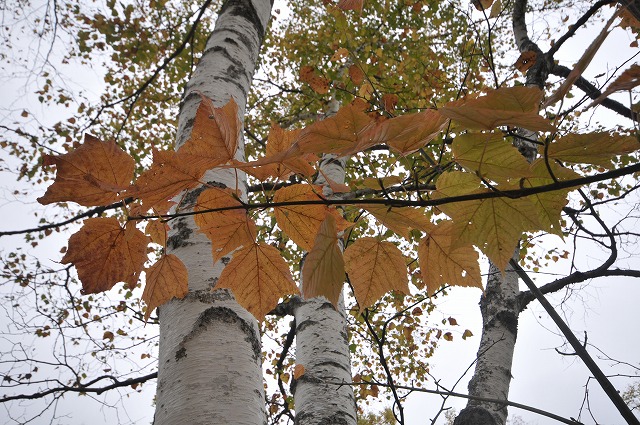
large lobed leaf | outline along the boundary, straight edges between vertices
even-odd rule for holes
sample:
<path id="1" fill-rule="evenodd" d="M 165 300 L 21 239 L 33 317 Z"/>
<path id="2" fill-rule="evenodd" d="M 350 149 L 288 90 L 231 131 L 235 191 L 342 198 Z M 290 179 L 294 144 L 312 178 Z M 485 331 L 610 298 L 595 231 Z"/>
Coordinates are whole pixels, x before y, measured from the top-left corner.
<path id="1" fill-rule="evenodd" d="M 95 206 L 106 205 L 121 199 L 119 193 L 123 191 L 130 185 L 134 170 L 134 160 L 119 147 L 114 141 L 104 142 L 93 136 L 85 133 L 85 139 L 83 144 L 73 151 L 62 155 L 44 155 L 43 166 L 55 165 L 57 170 L 56 179 L 43 196 L 37 199 L 42 204 L 49 204 L 55 202 L 72 201 L 84 206 Z"/>
<path id="2" fill-rule="evenodd" d="M 154 264 L 146 270 L 146 281 L 145 288 L 142 295 L 142 300 L 148 305 L 144 317 L 146 321 L 149 318 L 153 310 L 175 297 L 180 299 L 185 297 L 188 292 L 188 271 L 182 261 L 176 255 L 171 254 L 163 256 Z"/>

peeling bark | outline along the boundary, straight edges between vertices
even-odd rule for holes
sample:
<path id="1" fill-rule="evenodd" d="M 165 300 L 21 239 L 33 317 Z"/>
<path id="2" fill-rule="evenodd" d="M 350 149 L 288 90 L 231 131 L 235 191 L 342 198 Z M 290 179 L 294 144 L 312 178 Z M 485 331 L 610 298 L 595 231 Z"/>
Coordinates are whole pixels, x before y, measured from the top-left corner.
<path id="1" fill-rule="evenodd" d="M 172 221 L 168 249 L 185 263 L 189 273 L 189 294 L 182 300 L 173 300 L 159 308 L 160 328 L 160 346 L 159 371 L 154 425 L 197 424 L 207 425 L 224 423 L 261 425 L 266 423 L 261 365 L 261 350 L 259 329 L 256 319 L 236 303 L 231 293 L 226 290 L 211 292 L 228 258 L 212 264 L 210 243 L 197 229 L 191 217 L 183 217 Z M 247 95 L 270 14 L 271 4 L 270 0 L 228 0 L 222 7 L 213 32 L 207 43 L 206 49 L 186 89 L 179 116 L 177 142 L 178 148 L 189 138 L 200 99 L 200 94 L 207 96 L 219 107 L 227 103 L 232 96 L 238 104 L 240 119 L 244 114 Z M 205 179 L 219 187 L 236 187 L 236 175 L 233 170 L 217 170 L 206 174 Z M 186 209 L 192 207 L 200 188 L 184 195 Z M 243 144 L 240 143 L 238 158 L 243 156 Z"/>

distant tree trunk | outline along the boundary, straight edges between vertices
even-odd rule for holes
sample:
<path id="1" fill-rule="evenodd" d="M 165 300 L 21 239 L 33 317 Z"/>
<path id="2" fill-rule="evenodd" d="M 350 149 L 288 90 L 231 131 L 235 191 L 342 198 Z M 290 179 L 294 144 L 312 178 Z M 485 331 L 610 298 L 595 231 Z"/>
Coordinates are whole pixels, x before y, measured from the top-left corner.
<path id="1" fill-rule="evenodd" d="M 296 416 L 295 425 L 355 425 L 357 421 L 356 407 L 353 389 L 350 385 L 338 385 L 342 382 L 350 383 L 352 378 L 348 336 L 344 301 L 342 295 L 337 310 L 324 296 L 303 301 L 294 310 L 296 325 L 296 363 L 304 366 L 306 372 L 295 382 L 294 393 Z M 320 168 L 325 176 L 337 183 L 344 183 L 346 159 L 326 154 L 320 163 Z M 316 184 L 326 183 L 321 173 Z"/>
<path id="2" fill-rule="evenodd" d="M 212 291 L 228 257 L 212 266 L 211 248 L 207 239 L 199 233 L 192 219 L 184 217 L 171 221 L 172 227 L 167 247 L 186 264 L 189 274 L 189 294 L 182 300 L 173 300 L 159 308 L 160 332 L 159 372 L 154 425 L 198 424 L 217 425 L 228 423 L 262 425 L 266 422 L 265 405 L 261 364 L 261 345 L 258 325 L 254 317 L 236 303 L 229 291 Z M 179 116 L 177 148 L 189 138 L 200 99 L 200 93 L 212 99 L 218 108 L 228 102 L 232 96 L 238 104 L 240 119 L 244 114 L 247 93 L 249 89 L 272 6 L 270 0 L 227 0 L 222 7 L 205 51 L 186 89 Z M 229 187 L 236 187 L 236 174 L 229 170 L 217 170 L 204 176 L 208 182 Z M 187 207 L 192 206 L 200 190 L 196 189 L 183 196 Z M 242 143 L 238 155 L 244 155 Z"/>
<path id="3" fill-rule="evenodd" d="M 481 339 L 474 374 L 468 385 L 468 392 L 470 396 L 507 400 L 512 377 L 511 372 L 520 311 L 518 275 L 509 266 L 503 274 L 491 261 L 486 289 L 480 300 L 480 307 L 483 324 Z M 534 66 L 527 71 L 526 85 L 536 86 L 542 89 L 548 75 L 548 65 L 545 57 L 537 46 L 528 37 L 525 19 L 527 0 L 518 0 L 514 3 L 513 22 L 514 37 L 520 52 L 532 51 L 538 53 L 538 58 Z M 507 418 L 507 405 L 470 400 L 454 421 L 454 425 L 505 425 Z M 536 133 L 521 129 L 518 133 L 520 137 L 515 137 L 514 144 L 528 161 L 532 162 L 537 154 L 537 146 L 529 141 L 538 139 Z M 514 254 L 517 259 L 518 252 Z"/>

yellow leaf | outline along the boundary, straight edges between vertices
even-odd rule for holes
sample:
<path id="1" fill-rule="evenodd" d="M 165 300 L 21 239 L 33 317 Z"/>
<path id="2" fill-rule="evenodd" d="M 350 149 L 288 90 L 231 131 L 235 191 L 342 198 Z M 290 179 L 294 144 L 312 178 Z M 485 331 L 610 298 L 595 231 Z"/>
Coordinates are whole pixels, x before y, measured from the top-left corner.
<path id="1" fill-rule="evenodd" d="M 439 208 L 451 218 L 453 222 L 452 236 L 453 240 L 452 247 L 456 248 L 468 244 L 474 244 L 494 262 L 500 269 L 504 270 L 508 262 L 512 257 L 523 232 L 539 230 L 541 226 L 538 221 L 536 209 L 530 200 L 526 198 L 513 199 L 507 198 L 491 198 L 439 205 Z M 480 187 L 480 180 L 472 173 L 451 172 L 441 175 L 436 184 L 437 189 L 433 194 L 433 198 L 438 198 L 476 193 L 489 192 L 483 189 L 471 189 Z M 517 187 L 507 186 L 503 187 L 499 186 L 495 189 L 517 189 Z"/>
<path id="2" fill-rule="evenodd" d="M 360 312 L 371 305 L 387 292 L 391 290 L 397 290 L 407 294 L 409 293 L 406 264 L 403 256 L 399 249 L 392 243 L 369 237 L 364 237 L 358 239 L 346 249 L 344 255 L 345 267 L 354 291 L 354 295 L 360 307 Z"/>
<path id="3" fill-rule="evenodd" d="M 288 266 L 276 248 L 266 244 L 254 243 L 234 253 L 231 261 L 224 268 L 215 289 L 227 288 L 232 291 L 238 303 L 260 320 L 277 305 L 279 299 L 288 294 L 294 294 L 299 292 L 293 280 Z"/>
<path id="4" fill-rule="evenodd" d="M 121 227 L 117 219 L 112 218 L 92 218 L 85 220 L 81 229 L 70 237 L 67 251 L 60 263 L 73 264 L 76 268 L 78 275 L 83 287 L 83 293 L 97 293 L 109 290 L 118 282 L 124 282 L 130 287 L 134 287 L 137 283 L 139 275 L 147 258 L 147 250 L 148 238 L 130 222 L 125 228 Z"/>
<path id="5" fill-rule="evenodd" d="M 523 178 L 531 175 L 529 164 L 519 151 L 500 134 L 496 133 L 467 133 L 458 136 L 454 139 L 452 149 L 456 161 L 467 170 L 477 173 L 487 179 L 499 182 L 505 182 L 511 179 Z"/>
<path id="6" fill-rule="evenodd" d="M 199 213 L 193 217 L 200 230 L 211 240 L 213 260 L 215 262 L 225 255 L 242 246 L 249 246 L 253 244 L 256 236 L 256 225 L 244 209 L 233 209 L 220 211 L 202 212 L 206 210 L 238 206 L 242 205 L 238 199 L 233 196 L 233 192 L 228 189 L 209 188 L 200 194 L 194 210 Z"/>
<path id="7" fill-rule="evenodd" d="M 142 295 L 142 299 L 147 305 L 147 309 L 144 316 L 145 322 L 149 317 L 154 309 L 175 297 L 181 299 L 187 295 L 188 291 L 188 273 L 186 268 L 182 261 L 175 255 L 171 254 L 162 257 L 153 265 L 146 270 L 146 284 Z"/>
<path id="8" fill-rule="evenodd" d="M 554 159 L 566 162 L 592 164 L 607 168 L 614 167 L 613 161 L 616 156 L 633 152 L 640 148 L 640 142 L 633 136 L 628 136 L 605 132 L 594 132 L 596 133 L 578 134 L 569 134 L 549 144 L 547 151 L 548 157 Z"/>
<path id="9" fill-rule="evenodd" d="M 400 183 L 405 179 L 401 176 L 388 176 L 386 177 L 381 177 L 377 178 L 371 177 L 363 179 L 362 183 L 357 186 L 371 189 L 378 190 L 390 187 Z"/>
<path id="10" fill-rule="evenodd" d="M 107 205 L 120 199 L 119 192 L 124 191 L 129 185 L 133 176 L 135 161 L 112 141 L 104 142 L 93 136 L 85 133 L 85 142 L 73 151 L 59 156 L 45 155 L 43 159 L 43 166 L 56 165 L 57 174 L 54 182 L 38 200 L 42 204 L 49 204 L 54 202 L 71 201 L 84 206 L 94 206 Z"/>
<path id="11" fill-rule="evenodd" d="M 556 130 L 549 122 L 538 114 L 539 104 L 542 97 L 542 92 L 539 88 L 519 86 L 494 90 L 485 96 L 469 100 L 458 106 L 446 106 L 439 109 L 441 114 L 460 123 L 463 127 L 474 130 L 491 130 L 496 127 L 506 125 L 525 128 L 534 131 L 552 131 Z"/>
<path id="12" fill-rule="evenodd" d="M 482 288 L 482 283 L 477 251 L 470 245 L 453 248 L 453 223 L 447 220 L 441 222 L 436 226 L 419 242 L 418 251 L 420 268 L 423 281 L 427 288 L 428 294 L 432 295 L 443 285 L 474 287 Z"/>
<path id="13" fill-rule="evenodd" d="M 333 216 L 337 223 L 338 230 L 342 231 L 351 225 L 335 209 L 319 204 L 314 204 L 310 205 L 295 205 L 279 206 L 275 207 L 275 217 L 279 227 L 299 246 L 303 249 L 307 251 L 311 250 L 315 239 L 321 224 L 325 219 L 326 214 L 329 213 Z M 273 203 L 315 201 L 322 199 L 318 194 L 322 192 L 322 187 L 318 186 L 302 184 L 298 184 L 279 189 L 275 194 L 273 199 Z"/>
<path id="14" fill-rule="evenodd" d="M 430 228 L 431 224 L 430 220 L 424 213 L 424 209 L 414 208 L 393 208 L 382 205 L 364 205 L 363 208 L 369 212 L 381 223 L 394 232 L 402 236 L 407 237 L 410 229 L 416 229 L 424 231 Z"/>
<path id="15" fill-rule="evenodd" d="M 303 281 L 303 294 L 305 299 L 323 296 L 329 300 L 334 306 L 337 306 L 340 296 L 345 278 L 345 267 L 342 253 L 338 245 L 337 229 L 335 219 L 332 214 L 327 214 L 325 219 L 321 224 L 312 250 L 310 251 L 305 259 L 302 271 Z"/>
<path id="16" fill-rule="evenodd" d="M 571 189 L 563 189 L 539 193 L 528 197 L 536 207 L 537 216 L 542 230 L 562 237 L 561 218 L 562 210 L 568 202 L 567 196 Z M 532 187 L 545 185 L 554 183 L 555 181 L 551 175 L 543 158 L 540 158 L 531 165 L 532 177 L 526 178 L 523 183 L 523 187 Z M 549 161 L 549 165 L 553 171 L 553 175 L 558 181 L 574 179 L 580 177 L 578 174 L 567 168 L 560 167 L 555 161 Z"/>

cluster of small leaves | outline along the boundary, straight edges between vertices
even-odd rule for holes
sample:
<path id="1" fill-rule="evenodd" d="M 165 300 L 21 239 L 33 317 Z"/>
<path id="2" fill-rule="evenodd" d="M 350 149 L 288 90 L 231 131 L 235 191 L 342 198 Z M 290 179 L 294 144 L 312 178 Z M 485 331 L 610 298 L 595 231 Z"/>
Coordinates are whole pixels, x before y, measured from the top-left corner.
<path id="1" fill-rule="evenodd" d="M 637 150 L 637 140 L 630 136 L 607 134 L 566 135 L 541 146 L 545 157 L 530 165 L 496 127 L 515 126 L 537 131 L 555 132 L 555 128 L 537 113 L 542 92 L 535 88 L 516 87 L 494 90 L 483 96 L 455 102 L 442 108 L 387 119 L 377 113 L 367 113 L 362 101 L 346 105 L 333 116 L 303 129 L 286 132 L 274 125 L 268 144 L 268 156 L 246 163 L 235 158 L 241 128 L 234 99 L 219 109 L 204 97 L 198 109 L 190 139 L 177 151 L 154 151 L 154 162 L 132 185 L 134 162 L 113 142 L 102 142 L 88 135 L 83 145 L 69 154 L 45 157 L 45 164 L 55 164 L 58 170 L 56 180 L 39 202 L 75 201 L 83 205 L 101 205 L 132 198 L 139 201 L 128 207 L 130 218 L 149 211 L 165 215 L 177 193 L 205 184 L 193 211 L 197 225 L 211 241 L 213 261 L 232 253 L 232 261 L 225 267 L 215 288 L 230 288 L 240 304 L 261 320 L 283 296 L 298 293 L 288 266 L 276 248 L 260 240 L 252 210 L 271 206 L 278 226 L 296 245 L 309 252 L 302 270 L 305 297 L 324 296 L 336 305 L 347 272 L 361 312 L 390 290 L 409 293 L 406 257 L 393 242 L 379 237 L 363 237 L 348 245 L 343 254 L 339 246 L 340 234 L 354 224 L 344 219 L 322 193 L 324 188 L 305 182 L 276 190 L 269 205 L 250 205 L 243 201 L 239 189 L 208 187 L 202 178 L 207 170 L 217 167 L 241 169 L 263 180 L 273 177 L 283 179 L 294 173 L 311 182 L 319 154 L 358 157 L 374 146 L 384 145 L 404 158 L 432 143 L 449 150 L 441 134 L 451 118 L 458 133 L 450 145 L 450 161 L 437 176 L 435 188 L 421 195 L 436 200 L 545 185 L 579 176 L 559 164 L 572 163 L 611 164 L 612 157 Z M 423 283 L 431 294 L 445 284 L 482 287 L 476 247 L 504 270 L 524 232 L 542 231 L 560 234 L 560 216 L 569 188 L 525 197 L 488 197 L 438 205 L 438 210 L 450 218 L 435 223 L 424 208 L 394 207 L 391 199 L 365 195 L 357 199 L 358 191 L 329 183 L 329 187 L 341 197 L 336 203 L 354 204 L 400 237 L 408 238 L 411 231 L 419 233 L 418 256 Z M 133 220 L 121 225 L 116 218 L 87 219 L 83 227 L 70 238 L 68 250 L 61 262 L 74 264 L 86 293 L 106 291 L 119 281 L 134 287 L 147 259 L 147 246 L 152 240 L 164 246 L 167 237 L 165 225 L 156 218 L 147 225 L 147 236 L 137 229 Z M 183 297 L 187 292 L 187 270 L 177 257 L 166 254 L 146 270 L 147 280 L 143 298 L 148 305 L 147 318 L 154 308 L 174 297 Z M 172 215 L 183 211 L 181 204 L 173 207 Z"/>

